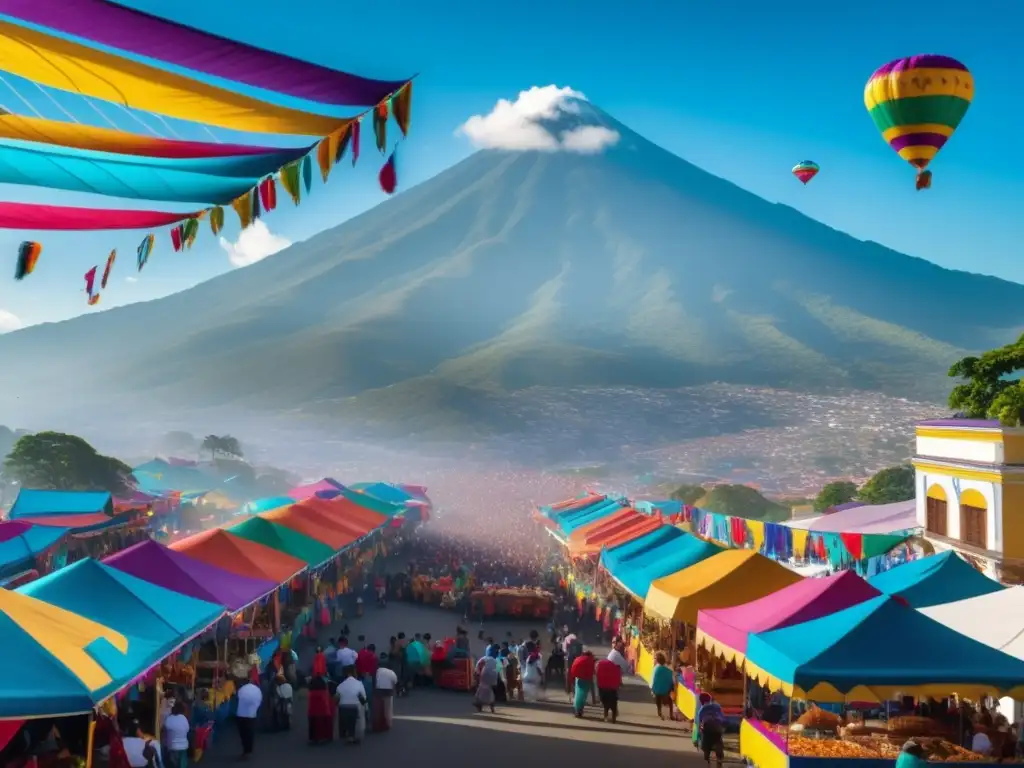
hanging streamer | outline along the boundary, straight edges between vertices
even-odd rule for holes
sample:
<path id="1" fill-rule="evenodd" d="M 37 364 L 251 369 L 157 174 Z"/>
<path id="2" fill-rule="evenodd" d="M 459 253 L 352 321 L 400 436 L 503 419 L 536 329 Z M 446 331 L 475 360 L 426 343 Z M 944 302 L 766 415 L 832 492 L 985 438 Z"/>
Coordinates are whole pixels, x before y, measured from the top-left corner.
<path id="1" fill-rule="evenodd" d="M 391 99 L 391 111 L 403 135 L 407 137 L 411 119 L 411 110 L 412 82 L 410 81 L 403 86 Z"/>
<path id="2" fill-rule="evenodd" d="M 308 155 L 303 159 L 302 168 L 302 176 L 304 188 L 307 195 L 311 192 L 313 175 L 312 172 L 312 158 Z"/>
<path id="3" fill-rule="evenodd" d="M 17 263 L 16 262 L 15 280 L 21 280 L 32 273 L 35 268 L 42 251 L 42 246 L 38 242 L 24 241 L 19 247 Z"/>
<path id="4" fill-rule="evenodd" d="M 337 144 L 335 151 L 334 162 L 339 163 L 342 159 L 350 143 L 352 132 L 354 130 L 353 126 L 358 125 L 358 122 L 346 126 L 334 134 L 337 138 Z"/>
<path id="5" fill-rule="evenodd" d="M 393 151 L 379 172 L 379 182 L 382 190 L 389 195 L 393 194 L 397 186 L 397 174 L 395 164 L 396 153 Z"/>
<path id="6" fill-rule="evenodd" d="M 273 177 L 268 177 L 261 182 L 258 188 L 260 200 L 263 210 L 268 213 L 276 208 L 276 187 Z"/>
<path id="7" fill-rule="evenodd" d="M 253 220 L 253 206 L 251 198 L 251 192 L 247 192 L 246 194 L 234 200 L 231 204 L 239 218 L 240 225 L 243 230 L 247 229 L 251 224 Z"/>
<path id="8" fill-rule="evenodd" d="M 182 243 L 183 249 L 190 249 L 194 243 L 199 229 L 197 218 L 190 218 L 181 225 L 182 229 Z"/>
<path id="9" fill-rule="evenodd" d="M 224 223 L 224 211 L 222 207 L 218 206 L 211 209 L 209 217 L 211 229 L 214 235 L 218 236 L 223 227 Z"/>
<path id="10" fill-rule="evenodd" d="M 98 267 L 94 266 L 85 273 L 84 278 L 86 285 L 86 293 L 91 297 L 94 293 L 94 284 Z"/>
<path id="11" fill-rule="evenodd" d="M 352 123 L 351 128 L 352 162 L 353 168 L 357 164 L 360 151 L 361 122 L 357 119 Z"/>
<path id="12" fill-rule="evenodd" d="M 331 142 L 331 138 L 329 137 L 322 140 L 317 148 L 317 160 L 320 170 L 323 182 L 327 182 L 333 163 L 333 158 Z"/>
<path id="13" fill-rule="evenodd" d="M 137 250 L 137 263 L 138 271 L 141 272 L 143 268 L 147 263 L 155 242 L 155 238 L 153 234 L 148 234 L 141 242 Z"/>
<path id="14" fill-rule="evenodd" d="M 260 196 L 257 188 L 254 187 L 249 194 L 252 208 L 251 213 L 253 221 L 261 217 L 262 211 L 261 212 Z"/>
<path id="15" fill-rule="evenodd" d="M 373 114 L 373 128 L 377 149 L 381 154 L 385 153 L 387 141 L 387 131 L 388 109 L 387 102 L 382 102 L 375 107 Z"/>
<path id="16" fill-rule="evenodd" d="M 300 167 L 297 161 L 284 167 L 279 174 L 280 181 L 286 192 L 291 198 L 294 204 L 298 205 L 301 199 Z"/>
<path id="17" fill-rule="evenodd" d="M 174 252 L 181 252 L 183 245 L 183 229 L 182 225 L 177 225 L 170 230 L 170 235 Z"/>
<path id="18" fill-rule="evenodd" d="M 106 261 L 100 284 L 102 290 L 106 289 L 112 269 L 116 260 L 116 249 L 110 252 Z"/>
<path id="19" fill-rule="evenodd" d="M 57 231 L 88 231 L 134 229 L 150 229 L 179 222 L 196 214 L 187 213 L 129 210 L 96 209 L 9 202 L 0 202 L 0 229 L 11 229 Z"/>

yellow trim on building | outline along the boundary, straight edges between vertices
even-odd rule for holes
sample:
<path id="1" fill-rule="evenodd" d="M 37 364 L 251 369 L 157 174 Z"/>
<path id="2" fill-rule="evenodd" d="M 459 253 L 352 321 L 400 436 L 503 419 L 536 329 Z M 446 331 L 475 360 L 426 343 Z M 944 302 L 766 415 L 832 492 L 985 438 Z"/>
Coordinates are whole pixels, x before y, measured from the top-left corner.
<path id="1" fill-rule="evenodd" d="M 912 462 L 915 469 L 927 473 L 1000 484 L 1003 483 L 1004 477 L 1001 471 L 985 470 L 940 464 L 918 460 Z M 1015 478 L 1006 478 L 1012 482 Z M 1024 482 L 1024 475 L 1019 479 Z M 1000 465 L 991 465 L 995 468 Z"/>
<path id="2" fill-rule="evenodd" d="M 971 429 L 935 427 L 916 427 L 916 437 L 934 438 L 975 442 L 1000 443 L 1004 441 L 1004 432 L 997 428 L 981 428 Z"/>
<path id="3" fill-rule="evenodd" d="M 931 485 L 928 489 L 926 494 L 927 498 L 932 498 L 944 502 L 948 500 L 944 489 L 941 485 L 936 483 Z"/>
<path id="4" fill-rule="evenodd" d="M 974 489 L 965 489 L 960 495 L 959 503 L 961 507 L 968 506 L 983 510 L 987 510 L 988 506 L 985 498 L 982 493 Z"/>

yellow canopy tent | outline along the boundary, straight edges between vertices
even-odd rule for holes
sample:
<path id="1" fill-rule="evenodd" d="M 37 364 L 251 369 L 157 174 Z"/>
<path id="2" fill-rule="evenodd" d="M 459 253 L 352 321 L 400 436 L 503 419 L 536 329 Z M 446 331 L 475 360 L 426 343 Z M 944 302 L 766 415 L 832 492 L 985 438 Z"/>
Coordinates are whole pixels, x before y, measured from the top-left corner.
<path id="1" fill-rule="evenodd" d="M 696 625 L 698 610 L 731 607 L 758 599 L 801 580 L 798 574 L 752 550 L 727 550 L 683 570 L 652 582 L 645 601 L 645 609 L 654 615 L 692 625 Z"/>

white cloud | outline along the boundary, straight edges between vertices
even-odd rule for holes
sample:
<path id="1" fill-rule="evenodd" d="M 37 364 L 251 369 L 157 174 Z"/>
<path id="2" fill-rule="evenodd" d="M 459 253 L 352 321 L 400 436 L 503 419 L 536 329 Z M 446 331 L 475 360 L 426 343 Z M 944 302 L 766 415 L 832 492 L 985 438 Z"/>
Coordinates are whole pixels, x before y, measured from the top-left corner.
<path id="1" fill-rule="evenodd" d="M 620 137 L 617 132 L 602 126 L 581 125 L 555 136 L 542 122 L 554 119 L 561 115 L 579 113 L 579 106 L 571 100 L 585 100 L 585 95 L 570 88 L 549 85 L 544 87 L 534 86 L 526 91 L 521 91 L 514 102 L 504 99 L 499 100 L 489 114 L 471 116 L 456 132 L 467 137 L 474 146 L 483 149 L 566 151 L 584 154 L 598 153 L 618 142 Z"/>
<path id="2" fill-rule="evenodd" d="M 126 282 L 132 283 L 136 283 L 138 280 L 138 278 L 134 276 L 128 276 L 125 278 Z"/>
<path id="3" fill-rule="evenodd" d="M 236 267 L 244 267 L 255 263 L 286 248 L 292 244 L 287 238 L 272 233 L 267 226 L 261 219 L 257 219 L 249 228 L 241 232 L 237 240 L 232 242 L 221 236 L 219 243 L 227 254 L 231 264 Z"/>
<path id="4" fill-rule="evenodd" d="M 6 310 L 0 309 L 0 334 L 16 330 L 22 328 L 23 324 L 20 318 L 14 314 Z"/>

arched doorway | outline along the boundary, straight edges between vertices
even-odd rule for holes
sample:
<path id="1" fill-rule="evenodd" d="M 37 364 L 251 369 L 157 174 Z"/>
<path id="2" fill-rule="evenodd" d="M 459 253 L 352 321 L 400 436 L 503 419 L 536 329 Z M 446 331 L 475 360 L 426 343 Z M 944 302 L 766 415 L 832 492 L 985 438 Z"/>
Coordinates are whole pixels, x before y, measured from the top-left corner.
<path id="1" fill-rule="evenodd" d="M 933 484 L 928 488 L 926 500 L 926 532 L 946 538 L 948 529 L 948 519 L 947 498 L 944 488 L 938 484 Z"/>
<path id="2" fill-rule="evenodd" d="M 982 549 L 987 549 L 987 503 L 984 497 L 978 490 L 969 489 L 962 492 L 960 496 L 960 540 L 966 544 Z"/>

